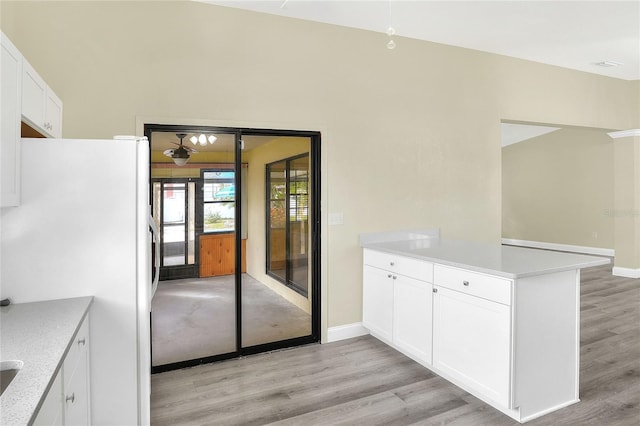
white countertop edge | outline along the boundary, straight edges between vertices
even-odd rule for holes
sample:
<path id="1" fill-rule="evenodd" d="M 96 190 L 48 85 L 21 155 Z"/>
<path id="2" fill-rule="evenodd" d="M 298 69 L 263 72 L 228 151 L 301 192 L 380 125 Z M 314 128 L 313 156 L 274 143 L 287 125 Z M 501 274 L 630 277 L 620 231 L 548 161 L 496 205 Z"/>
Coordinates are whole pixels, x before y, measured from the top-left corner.
<path id="1" fill-rule="evenodd" d="M 510 279 L 517 279 L 553 273 L 579 269 L 596 266 L 605 265 L 611 263 L 609 259 L 601 257 L 582 255 L 594 259 L 588 261 L 573 263 L 569 265 L 549 268 L 538 269 L 534 271 L 519 273 L 512 273 L 500 270 L 486 268 L 476 265 L 458 262 L 446 259 L 422 255 L 414 253 L 408 250 L 397 250 L 385 246 L 385 242 L 378 242 L 374 243 L 366 243 L 361 245 L 363 249 L 368 249 L 400 255 L 443 265 L 467 270 Z M 532 250 L 540 250 L 538 249 L 529 249 Z"/>

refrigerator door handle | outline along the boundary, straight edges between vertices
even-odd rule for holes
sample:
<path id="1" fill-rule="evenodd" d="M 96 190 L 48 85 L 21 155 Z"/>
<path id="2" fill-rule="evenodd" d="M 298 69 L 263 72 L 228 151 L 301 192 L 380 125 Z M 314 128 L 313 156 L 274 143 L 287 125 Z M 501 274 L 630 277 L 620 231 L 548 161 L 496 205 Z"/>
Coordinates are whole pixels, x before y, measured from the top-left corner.
<path id="1" fill-rule="evenodd" d="M 154 240 L 156 241 L 155 246 L 155 250 L 153 262 L 154 263 L 155 271 L 154 277 L 152 281 L 151 292 L 151 299 L 154 296 L 158 286 L 159 281 L 160 263 L 160 240 L 159 231 L 156 223 L 153 217 L 149 215 L 148 221 Z"/>

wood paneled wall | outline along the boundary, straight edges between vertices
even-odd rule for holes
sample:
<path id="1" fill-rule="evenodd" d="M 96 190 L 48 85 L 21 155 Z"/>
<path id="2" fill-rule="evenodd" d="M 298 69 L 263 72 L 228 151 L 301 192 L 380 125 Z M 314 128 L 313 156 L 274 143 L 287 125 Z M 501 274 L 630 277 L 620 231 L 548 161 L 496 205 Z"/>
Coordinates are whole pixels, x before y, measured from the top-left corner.
<path id="1" fill-rule="evenodd" d="M 228 234 L 212 234 L 200 236 L 200 277 L 207 277 L 233 274 L 235 271 L 235 250 L 234 246 L 235 238 L 235 234 L 230 233 Z M 246 240 L 242 239 L 242 273 L 246 272 Z"/>

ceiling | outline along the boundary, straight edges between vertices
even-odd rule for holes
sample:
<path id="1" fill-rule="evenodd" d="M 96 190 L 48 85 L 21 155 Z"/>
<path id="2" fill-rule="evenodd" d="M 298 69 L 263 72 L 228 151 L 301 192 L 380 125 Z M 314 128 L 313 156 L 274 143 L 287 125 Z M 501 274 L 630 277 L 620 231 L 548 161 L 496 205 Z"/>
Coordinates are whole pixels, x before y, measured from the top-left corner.
<path id="1" fill-rule="evenodd" d="M 385 0 L 372 1 L 326 0 L 322 1 L 300 0 L 225 1 L 201 0 L 202 2 L 296 18 L 386 33 L 390 24 L 395 30 L 396 35 L 489 52 L 627 80 L 640 80 L 640 0 L 612 1 L 521 1 L 426 1 Z M 622 65 L 604 67 L 595 64 L 607 61 Z M 394 36 L 397 49 L 402 49 L 402 39 Z"/>

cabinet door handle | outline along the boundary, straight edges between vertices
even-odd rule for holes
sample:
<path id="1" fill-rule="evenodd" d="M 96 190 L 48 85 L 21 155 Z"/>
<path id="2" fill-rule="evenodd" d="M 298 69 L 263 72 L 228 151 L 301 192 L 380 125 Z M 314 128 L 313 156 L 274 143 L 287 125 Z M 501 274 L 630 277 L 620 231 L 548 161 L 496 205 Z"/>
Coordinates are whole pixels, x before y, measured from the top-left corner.
<path id="1" fill-rule="evenodd" d="M 438 291 L 438 289 L 437 288 L 433 288 L 433 293 L 437 293 Z"/>
<path id="2" fill-rule="evenodd" d="M 467 281 L 463 281 L 463 285 L 465 286 L 469 286 L 469 282 Z"/>
<path id="3" fill-rule="evenodd" d="M 387 276 L 388 278 L 392 278 L 392 274 L 388 274 Z"/>
<path id="4" fill-rule="evenodd" d="M 395 264 L 396 263 L 392 261 L 391 263 L 390 261 L 390 266 L 394 266 Z"/>
<path id="5" fill-rule="evenodd" d="M 72 393 L 71 396 L 66 396 L 66 402 L 72 401 L 70 402 L 73 403 L 74 403 L 75 399 L 75 393 Z"/>
<path id="6" fill-rule="evenodd" d="M 398 277 L 394 275 L 393 278 L 393 280 L 396 280 L 397 278 Z"/>
<path id="7" fill-rule="evenodd" d="M 83 337 L 82 339 L 78 339 L 77 343 L 78 345 L 82 344 L 84 347 L 86 344 L 86 338 Z"/>

